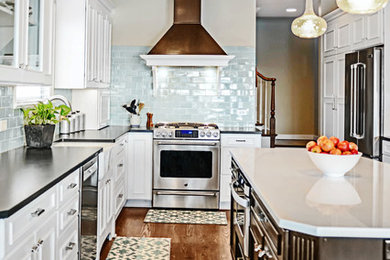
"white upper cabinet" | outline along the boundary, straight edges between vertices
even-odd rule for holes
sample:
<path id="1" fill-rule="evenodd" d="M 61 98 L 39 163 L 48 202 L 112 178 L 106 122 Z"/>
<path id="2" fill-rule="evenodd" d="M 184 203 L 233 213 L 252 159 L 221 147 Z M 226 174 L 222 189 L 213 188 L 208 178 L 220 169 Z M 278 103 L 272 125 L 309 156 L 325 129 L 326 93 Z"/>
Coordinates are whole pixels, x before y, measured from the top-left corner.
<path id="1" fill-rule="evenodd" d="M 328 28 L 323 37 L 323 47 L 324 55 L 327 56 L 333 55 L 336 54 L 337 48 L 337 30 L 336 32 L 337 27 L 336 26 L 338 25 L 334 22 L 329 22 L 328 24 Z"/>
<path id="2" fill-rule="evenodd" d="M 111 44 L 112 24 L 110 16 L 113 5 L 110 0 L 57 0 L 56 46 L 55 81 L 55 88 L 70 89 L 101 88 L 108 88 L 110 83 L 111 57 Z"/>
<path id="3" fill-rule="evenodd" d="M 33 84 L 52 85 L 53 45 L 55 4 L 54 0 L 20 0 L 18 1 L 6 2 L 0 9 L 0 83 L 11 84 Z"/>

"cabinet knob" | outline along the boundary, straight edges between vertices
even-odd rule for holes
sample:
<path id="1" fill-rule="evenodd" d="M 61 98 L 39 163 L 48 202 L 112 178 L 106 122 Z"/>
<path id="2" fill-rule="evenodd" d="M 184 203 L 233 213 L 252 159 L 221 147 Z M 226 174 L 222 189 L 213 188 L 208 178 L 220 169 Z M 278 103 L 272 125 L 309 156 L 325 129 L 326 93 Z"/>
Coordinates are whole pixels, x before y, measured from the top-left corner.
<path id="1" fill-rule="evenodd" d="M 38 217 L 44 213 L 45 211 L 45 209 L 38 208 L 35 212 L 31 213 L 31 216 L 34 217 Z"/>
<path id="2" fill-rule="evenodd" d="M 32 253 L 36 253 L 38 249 L 38 246 L 33 246 L 31 250 Z"/>
<path id="3" fill-rule="evenodd" d="M 68 250 L 73 250 L 76 245 L 76 243 L 72 242 L 71 242 L 66 246 L 65 250 L 70 251 Z"/>
<path id="4" fill-rule="evenodd" d="M 118 197 L 120 199 L 122 199 L 124 195 L 123 194 L 119 194 Z"/>
<path id="5" fill-rule="evenodd" d="M 117 166 L 119 167 L 123 167 L 125 165 L 122 163 Z"/>
<path id="6" fill-rule="evenodd" d="M 44 241 L 45 240 L 40 240 L 42 239 L 39 240 L 37 246 L 38 244 L 38 247 L 42 245 L 43 245 Z"/>

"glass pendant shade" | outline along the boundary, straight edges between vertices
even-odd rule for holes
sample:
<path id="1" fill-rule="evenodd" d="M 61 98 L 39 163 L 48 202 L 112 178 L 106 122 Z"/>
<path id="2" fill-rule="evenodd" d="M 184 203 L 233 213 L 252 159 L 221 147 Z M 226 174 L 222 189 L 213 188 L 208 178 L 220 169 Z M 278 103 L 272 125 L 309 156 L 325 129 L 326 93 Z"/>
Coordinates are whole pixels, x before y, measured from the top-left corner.
<path id="1" fill-rule="evenodd" d="M 339 8 L 346 12 L 354 14 L 367 14 L 374 13 L 385 7 L 388 2 L 388 0 L 337 0 L 337 4 Z"/>
<path id="2" fill-rule="evenodd" d="M 302 16 L 295 19 L 292 24 L 291 27 L 292 32 L 297 36 L 301 38 L 315 38 L 319 37 L 325 33 L 327 28 L 327 24 L 325 20 L 314 13 L 313 6 L 313 0 L 306 0 L 306 8 L 305 12 Z"/>

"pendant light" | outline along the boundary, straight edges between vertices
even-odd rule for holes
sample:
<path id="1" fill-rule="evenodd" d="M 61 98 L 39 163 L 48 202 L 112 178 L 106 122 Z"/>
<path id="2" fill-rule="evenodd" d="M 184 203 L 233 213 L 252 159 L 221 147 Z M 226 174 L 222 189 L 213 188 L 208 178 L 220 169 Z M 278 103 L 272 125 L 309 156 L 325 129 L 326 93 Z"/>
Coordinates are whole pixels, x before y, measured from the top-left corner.
<path id="1" fill-rule="evenodd" d="M 337 0 L 337 4 L 339 8 L 346 12 L 354 14 L 367 14 L 374 13 L 385 7 L 388 2 L 388 0 Z"/>
<path id="2" fill-rule="evenodd" d="M 306 8 L 304 13 L 302 16 L 295 19 L 292 24 L 291 27 L 292 32 L 297 36 L 301 38 L 315 38 L 319 37 L 325 33 L 327 28 L 327 24 L 325 20 L 315 14 L 313 7 L 313 0 L 306 0 Z"/>

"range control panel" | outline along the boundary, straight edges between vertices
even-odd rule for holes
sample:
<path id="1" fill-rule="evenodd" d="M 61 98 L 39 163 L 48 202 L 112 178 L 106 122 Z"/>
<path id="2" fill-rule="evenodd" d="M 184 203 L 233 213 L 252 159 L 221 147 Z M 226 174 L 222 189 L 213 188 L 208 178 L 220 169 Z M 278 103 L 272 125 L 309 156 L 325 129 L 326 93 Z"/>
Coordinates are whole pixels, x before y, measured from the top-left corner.
<path id="1" fill-rule="evenodd" d="M 219 140 L 220 138 L 220 131 L 217 129 L 164 129 L 155 129 L 154 132 L 154 138 L 157 139 L 190 139 L 211 140 Z"/>

